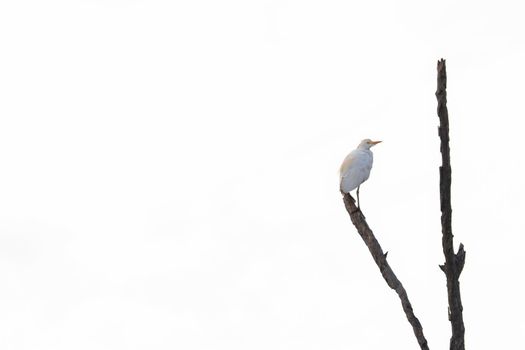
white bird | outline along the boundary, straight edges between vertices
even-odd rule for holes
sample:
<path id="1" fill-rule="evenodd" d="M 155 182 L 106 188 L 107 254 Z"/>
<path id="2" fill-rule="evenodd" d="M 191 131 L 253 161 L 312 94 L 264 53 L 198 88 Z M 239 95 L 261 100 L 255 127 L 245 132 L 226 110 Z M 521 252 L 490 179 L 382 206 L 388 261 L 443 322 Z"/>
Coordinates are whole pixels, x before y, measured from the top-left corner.
<path id="1" fill-rule="evenodd" d="M 369 139 L 363 139 L 357 148 L 347 155 L 340 168 L 340 190 L 344 193 L 349 193 L 357 188 L 357 197 L 358 209 L 359 207 L 359 191 L 360 185 L 368 179 L 373 165 L 373 154 L 370 149 L 371 147 L 383 141 L 373 141 Z"/>

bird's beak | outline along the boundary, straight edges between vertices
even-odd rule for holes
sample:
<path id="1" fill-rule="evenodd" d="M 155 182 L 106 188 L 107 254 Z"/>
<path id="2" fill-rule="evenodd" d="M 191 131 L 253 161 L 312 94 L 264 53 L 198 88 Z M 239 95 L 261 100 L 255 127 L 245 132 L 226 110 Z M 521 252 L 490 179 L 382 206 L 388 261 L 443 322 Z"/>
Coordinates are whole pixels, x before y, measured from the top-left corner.
<path id="1" fill-rule="evenodd" d="M 371 141 L 370 143 L 373 145 L 375 145 L 380 143 L 383 141 Z"/>

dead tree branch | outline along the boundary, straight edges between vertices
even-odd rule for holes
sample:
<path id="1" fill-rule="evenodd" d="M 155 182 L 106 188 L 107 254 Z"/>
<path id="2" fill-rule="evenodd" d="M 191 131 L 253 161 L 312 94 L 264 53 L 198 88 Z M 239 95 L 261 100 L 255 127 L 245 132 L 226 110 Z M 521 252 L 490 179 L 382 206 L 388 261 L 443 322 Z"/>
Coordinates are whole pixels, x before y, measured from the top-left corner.
<path id="1" fill-rule="evenodd" d="M 389 265 L 386 258 L 387 254 L 383 252 L 382 248 L 368 225 L 362 212 L 356 206 L 353 198 L 348 194 L 343 193 L 343 198 L 346 209 L 350 216 L 352 222 L 356 228 L 359 234 L 367 246 L 382 275 L 389 287 L 396 291 L 401 301 L 402 307 L 408 320 L 412 327 L 418 342 L 422 350 L 428 350 L 427 341 L 424 336 L 422 327 L 419 321 L 414 314 L 413 310 L 405 289 Z"/>
<path id="2" fill-rule="evenodd" d="M 437 87 L 436 96 L 438 104 L 437 111 L 440 122 L 439 131 L 439 135 L 441 143 L 442 165 L 440 168 L 440 200 L 441 204 L 442 244 L 445 257 L 445 264 L 440 266 L 445 273 L 447 282 L 448 299 L 449 309 L 449 319 L 451 323 L 452 331 L 452 336 L 450 342 L 450 350 L 464 350 L 464 326 L 462 312 L 463 310 L 461 300 L 459 278 L 465 262 L 465 251 L 463 246 L 460 242 L 458 253 L 454 253 L 453 242 L 453 237 L 451 223 L 452 212 L 451 203 L 451 173 L 449 139 L 449 123 L 448 116 L 446 87 L 447 81 L 445 60 L 441 59 L 437 64 Z"/>

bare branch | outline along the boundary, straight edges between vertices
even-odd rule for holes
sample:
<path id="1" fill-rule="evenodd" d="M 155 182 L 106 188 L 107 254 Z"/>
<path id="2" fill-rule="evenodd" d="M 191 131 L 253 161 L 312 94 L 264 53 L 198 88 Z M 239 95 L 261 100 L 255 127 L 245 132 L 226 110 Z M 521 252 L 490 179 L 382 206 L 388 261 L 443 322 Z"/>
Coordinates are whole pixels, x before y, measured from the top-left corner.
<path id="1" fill-rule="evenodd" d="M 343 193 L 343 198 L 346 209 L 350 216 L 352 222 L 356 228 L 359 234 L 367 246 L 382 275 L 389 287 L 395 290 L 401 301 L 402 307 L 413 330 L 421 349 L 428 350 L 428 345 L 423 333 L 423 329 L 419 321 L 414 314 L 413 310 L 405 289 L 387 262 L 387 253 L 384 253 L 380 245 L 366 221 L 360 209 L 356 207 L 354 199 L 348 194 Z"/>
<path id="2" fill-rule="evenodd" d="M 449 319 L 451 323 L 452 331 L 452 336 L 450 342 L 450 350 L 464 350 L 464 332 L 465 332 L 462 313 L 462 307 L 460 291 L 459 278 L 463 268 L 465 260 L 465 249 L 461 243 L 457 254 L 454 253 L 453 242 L 453 237 L 451 223 L 452 212 L 451 203 L 451 173 L 449 139 L 449 126 L 446 89 L 447 83 L 446 67 L 445 60 L 441 59 L 437 64 L 437 73 L 438 71 L 436 97 L 438 102 L 437 113 L 440 120 L 439 135 L 441 142 L 442 165 L 440 168 L 440 189 L 442 236 L 442 244 L 445 257 L 445 264 L 439 266 L 446 273 L 449 309 Z"/>

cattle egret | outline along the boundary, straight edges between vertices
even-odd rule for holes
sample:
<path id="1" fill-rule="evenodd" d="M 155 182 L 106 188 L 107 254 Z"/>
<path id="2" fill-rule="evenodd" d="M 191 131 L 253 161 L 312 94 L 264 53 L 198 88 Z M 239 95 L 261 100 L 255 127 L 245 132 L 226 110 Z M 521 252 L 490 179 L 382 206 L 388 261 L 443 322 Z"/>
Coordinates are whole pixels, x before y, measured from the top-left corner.
<path id="1" fill-rule="evenodd" d="M 344 193 L 349 193 L 357 188 L 357 203 L 359 209 L 359 191 L 360 185 L 368 179 L 373 165 L 373 154 L 370 149 L 371 147 L 383 141 L 373 141 L 369 139 L 363 139 L 357 148 L 347 155 L 340 168 L 340 190 Z"/>

